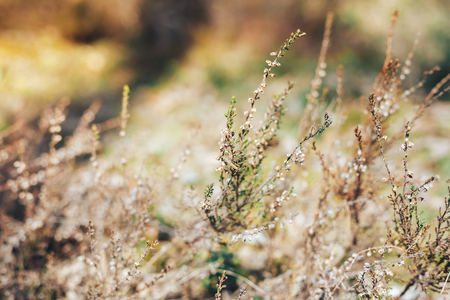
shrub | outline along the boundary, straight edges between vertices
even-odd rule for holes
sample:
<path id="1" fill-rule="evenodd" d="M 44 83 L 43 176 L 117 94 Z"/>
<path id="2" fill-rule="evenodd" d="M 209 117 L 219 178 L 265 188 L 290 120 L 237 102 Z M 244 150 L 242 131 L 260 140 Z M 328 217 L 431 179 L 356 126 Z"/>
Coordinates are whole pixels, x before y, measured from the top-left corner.
<path id="1" fill-rule="evenodd" d="M 279 158 L 280 141 L 277 137 L 285 112 L 284 103 L 294 86 L 291 82 L 282 93 L 275 95 L 267 107 L 263 120 L 257 126 L 254 119 L 264 91 L 291 45 L 304 34 L 299 30 L 291 35 L 266 63 L 261 84 L 249 99 L 249 106 L 240 125 L 236 98 L 232 98 L 219 144 L 218 184 L 211 178 L 202 195 L 178 179 L 191 150 L 189 145 L 182 152 L 177 166 L 172 168 L 144 150 L 141 136 L 130 139 L 127 135 L 129 88 L 124 86 L 121 117 L 99 124 L 91 124 L 101 104 L 95 101 L 81 118 L 78 126 L 70 137 L 62 138 L 61 125 L 66 119 L 68 100 L 64 99 L 55 107 L 44 111 L 37 125 L 19 120 L 1 133 L 0 163 L 2 167 L 1 204 L 1 272 L 0 288 L 2 299 L 82 298 L 97 299 L 147 298 L 156 299 L 170 298 L 199 299 L 206 297 L 244 299 L 336 299 L 355 298 L 366 299 L 402 297 L 408 292 L 444 292 L 450 272 L 449 247 L 450 198 L 446 197 L 432 225 L 426 222 L 421 207 L 426 193 L 435 181 L 441 184 L 437 176 L 425 178 L 414 174 L 410 166 L 411 134 L 428 107 L 449 89 L 450 74 L 443 78 L 404 122 L 395 118 L 401 110 L 411 108 L 405 102 L 438 67 L 424 73 L 423 79 L 416 85 L 405 89 L 404 80 L 409 73 L 417 39 L 403 66 L 391 55 L 393 31 L 397 15 L 395 11 L 388 37 L 385 61 L 370 92 L 362 100 L 361 123 L 354 128 L 347 147 L 342 147 L 349 125 L 344 104 L 343 65 L 337 69 L 337 97 L 328 103 L 327 89 L 322 88 L 333 15 L 328 15 L 318 66 L 301 120 L 298 124 L 299 141 L 284 158 Z M 117 152 L 107 155 L 101 152 L 101 133 L 120 125 L 120 140 L 112 146 Z M 401 168 L 393 168 L 393 150 L 400 140 Z"/>

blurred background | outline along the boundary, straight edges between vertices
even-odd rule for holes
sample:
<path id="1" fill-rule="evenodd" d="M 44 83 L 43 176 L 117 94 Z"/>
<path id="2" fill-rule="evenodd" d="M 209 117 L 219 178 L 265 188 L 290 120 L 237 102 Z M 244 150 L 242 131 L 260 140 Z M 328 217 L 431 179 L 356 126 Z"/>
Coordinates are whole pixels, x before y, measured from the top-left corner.
<path id="1" fill-rule="evenodd" d="M 328 11 L 335 12 L 335 21 L 332 30 L 331 45 L 327 61 L 330 74 L 325 84 L 332 89 L 335 79 L 334 72 L 338 63 L 344 64 L 346 95 L 351 96 L 367 95 L 368 87 L 381 66 L 391 14 L 396 8 L 401 10 L 394 38 L 394 56 L 404 59 L 411 47 L 417 32 L 421 30 L 422 36 L 412 71 L 421 72 L 439 63 L 445 75 L 450 69 L 450 32 L 450 2 L 434 0 L 369 0 L 365 1 L 347 0 L 262 1 L 150 0 L 44 0 L 40 1 L 0 0 L 0 128 L 6 127 L 18 112 L 25 110 L 30 118 L 36 117 L 43 106 L 55 103 L 65 96 L 70 96 L 75 108 L 86 108 L 93 99 L 100 98 L 106 103 L 101 114 L 114 116 L 119 108 L 121 87 L 128 83 L 134 95 L 132 102 L 135 108 L 145 102 L 156 101 L 162 90 L 187 89 L 177 101 L 189 102 L 193 92 L 214 94 L 214 101 L 227 102 L 231 95 L 244 96 L 258 84 L 267 54 L 276 49 L 290 33 L 298 28 L 307 33 L 295 46 L 279 71 L 298 83 L 297 93 L 305 93 L 313 77 L 322 38 L 325 18 Z M 428 88 L 442 77 L 436 76 L 428 80 Z"/>
<path id="2" fill-rule="evenodd" d="M 231 96 L 236 96 L 240 105 L 247 106 L 246 99 L 259 84 L 266 60 L 297 27 L 306 33 L 283 59 L 281 68 L 276 69 L 278 79 L 271 81 L 264 101 L 284 89 L 288 80 L 296 82 L 296 88 L 287 105 L 289 109 L 286 131 L 292 132 L 305 103 L 305 96 L 309 91 L 318 59 L 327 11 L 335 12 L 323 86 L 330 88 L 329 101 L 335 96 L 337 64 L 344 64 L 344 79 L 345 101 L 359 109 L 359 97 L 367 95 L 384 59 L 385 43 L 392 12 L 399 8 L 400 14 L 394 34 L 393 55 L 404 62 L 418 31 L 422 33 L 410 76 L 405 80 L 408 85 L 415 85 L 423 72 L 439 64 L 443 70 L 429 78 L 421 94 L 411 101 L 421 102 L 425 93 L 450 71 L 450 17 L 450 2 L 434 0 L 338 0 L 218 1 L 212 0 L 46 0 L 36 1 L 14 0 L 0 0 L 0 129 L 8 128 L 18 117 L 37 120 L 42 109 L 59 101 L 66 96 L 72 99 L 67 120 L 63 125 L 63 135 L 71 133 L 83 111 L 96 99 L 104 101 L 95 123 L 117 116 L 120 111 L 122 86 L 129 83 L 131 89 L 131 107 L 130 130 L 140 128 L 149 129 L 153 138 L 152 153 L 165 152 L 190 131 L 200 127 L 216 129 L 202 132 L 199 138 L 205 141 L 207 148 L 215 150 L 218 133 L 224 122 L 220 117 L 227 108 Z M 448 100 L 450 96 L 444 95 L 440 102 Z M 214 162 L 212 158 L 205 161 L 205 165 Z"/>

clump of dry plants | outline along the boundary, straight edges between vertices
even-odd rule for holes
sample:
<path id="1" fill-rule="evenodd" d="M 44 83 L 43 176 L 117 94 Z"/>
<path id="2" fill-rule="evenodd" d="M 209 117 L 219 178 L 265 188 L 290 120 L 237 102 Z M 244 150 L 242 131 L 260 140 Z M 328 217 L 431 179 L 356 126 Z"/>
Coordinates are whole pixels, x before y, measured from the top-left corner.
<path id="1" fill-rule="evenodd" d="M 328 13 L 319 61 L 303 115 L 298 117 L 298 142 L 286 156 L 270 161 L 283 137 L 277 136 L 285 114 L 284 104 L 295 85 L 289 82 L 285 90 L 271 99 L 260 124 L 254 121 L 258 110 L 264 107 L 262 96 L 291 45 L 305 34 L 298 30 L 276 51 L 271 53 L 260 84 L 248 99 L 249 109 L 240 113 L 236 107 L 237 99 L 233 97 L 225 117 L 226 126 L 221 133 L 216 169 L 219 178 L 209 178 L 205 189 L 183 185 L 178 176 L 191 152 L 188 145 L 181 154 L 176 167 L 159 164 L 159 160 L 141 151 L 142 137 L 127 137 L 129 88 L 124 86 L 121 115 L 117 118 L 100 124 L 92 124 L 101 104 L 95 101 L 84 114 L 72 135 L 63 139 L 60 125 L 65 121 L 69 100 L 63 99 L 58 105 L 43 112 L 37 125 L 19 119 L 0 134 L 0 243 L 0 299 L 205 299 L 371 299 L 398 299 L 409 293 L 448 293 L 450 268 L 450 195 L 444 199 L 433 223 L 426 223 L 421 207 L 432 184 L 444 184 L 435 176 L 423 178 L 418 170 L 411 170 L 409 162 L 414 143 L 410 139 L 420 116 L 449 89 L 450 73 L 441 80 L 401 125 L 395 117 L 407 101 L 439 67 L 426 71 L 421 82 L 411 87 L 405 87 L 404 80 L 409 73 L 417 42 L 403 64 L 392 56 L 393 31 L 398 12 L 392 16 L 385 60 L 372 88 L 362 99 L 361 123 L 353 129 L 349 144 L 345 133 L 344 66 L 337 68 L 337 97 L 326 105 L 328 89 L 322 87 L 333 17 Z M 116 127 L 121 127 L 115 153 L 106 155 L 102 152 L 101 133 Z M 398 140 L 400 144 L 399 170 L 393 163 Z M 173 219 L 159 213 L 169 205 Z M 321 175 L 307 179 L 304 174 L 308 171 Z"/>

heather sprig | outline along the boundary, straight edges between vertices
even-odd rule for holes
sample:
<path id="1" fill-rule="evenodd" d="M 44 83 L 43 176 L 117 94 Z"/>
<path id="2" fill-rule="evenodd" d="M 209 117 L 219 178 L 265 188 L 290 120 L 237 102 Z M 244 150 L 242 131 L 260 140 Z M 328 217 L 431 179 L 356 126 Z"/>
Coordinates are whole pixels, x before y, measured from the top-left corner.
<path id="1" fill-rule="evenodd" d="M 270 53 L 275 59 L 266 61 L 269 67 L 264 70 L 263 80 L 259 88 L 254 93 L 254 97 L 249 99 L 252 108 L 244 113 L 245 121 L 236 133 L 233 127 L 236 115 L 236 98 L 232 98 L 228 111 L 225 115 L 226 119 L 226 128 L 222 130 L 222 137 L 219 143 L 220 154 L 215 158 L 221 161 L 221 166 L 216 169 L 220 174 L 222 193 L 216 199 L 211 208 L 206 202 L 202 202 L 201 207 L 206 212 L 211 224 L 215 231 L 220 232 L 228 231 L 234 228 L 248 226 L 247 218 L 264 205 L 263 198 L 274 194 L 276 182 L 285 180 L 282 171 L 288 172 L 292 162 L 299 162 L 303 159 L 302 146 L 304 142 L 324 132 L 332 123 L 331 117 L 326 113 L 324 123 L 317 127 L 313 126 L 307 136 L 295 147 L 293 151 L 276 171 L 262 182 L 262 169 L 267 150 L 280 127 L 281 120 L 285 112 L 283 105 L 286 98 L 293 88 L 293 83 L 289 82 L 286 90 L 282 93 L 274 96 L 268 107 L 261 126 L 251 132 L 252 127 L 251 122 L 256 111 L 255 103 L 260 97 L 267 85 L 266 80 L 269 76 L 274 77 L 271 69 L 280 66 L 279 60 L 294 42 L 298 38 L 304 35 L 298 30 L 280 47 L 279 51 Z M 284 195 L 284 191 L 282 196 L 277 199 L 277 206 L 281 206 L 281 199 L 289 199 L 289 195 Z M 270 210 L 274 211 L 274 205 L 270 204 Z M 215 213 L 209 215 L 210 210 Z"/>

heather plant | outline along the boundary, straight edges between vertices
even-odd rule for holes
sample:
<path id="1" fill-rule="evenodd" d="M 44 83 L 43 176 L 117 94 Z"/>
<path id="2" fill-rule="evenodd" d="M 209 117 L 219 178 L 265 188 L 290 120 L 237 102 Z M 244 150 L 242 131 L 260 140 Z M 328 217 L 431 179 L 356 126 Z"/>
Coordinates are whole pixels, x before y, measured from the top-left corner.
<path id="1" fill-rule="evenodd" d="M 250 107 L 241 113 L 237 107 L 237 98 L 233 97 L 225 116 L 216 167 L 217 178 L 207 178 L 206 188 L 186 185 L 179 177 L 197 139 L 194 133 L 188 144 L 181 142 L 182 153 L 169 165 L 145 150 L 146 135 L 128 133 L 129 106 L 133 96 L 127 85 L 123 88 L 122 109 L 119 117 L 102 123 L 93 124 L 101 103 L 96 100 L 83 115 L 71 136 L 63 138 L 60 128 L 66 118 L 69 101 L 64 98 L 58 105 L 43 112 L 37 125 L 19 120 L 1 133 L 1 224 L 0 294 L 2 299 L 138 299 L 334 299 L 399 299 L 409 294 L 415 297 L 447 293 L 450 270 L 450 191 L 436 215 L 434 223 L 427 224 L 422 208 L 432 184 L 443 185 L 438 175 L 424 177 L 411 169 L 414 131 L 426 109 L 450 89 L 450 74 L 444 77 L 403 121 L 396 117 L 401 111 L 410 109 L 409 100 L 431 75 L 440 69 L 435 67 L 425 73 L 418 84 L 406 88 L 404 81 L 410 70 L 418 38 L 403 65 L 392 57 L 393 32 L 398 12 L 394 12 L 388 37 L 385 61 L 370 91 L 362 97 L 359 125 L 355 126 L 346 119 L 344 66 L 338 66 L 336 99 L 329 99 L 328 89 L 322 87 L 322 80 L 326 75 L 326 55 L 330 43 L 333 14 L 328 14 L 318 64 L 304 110 L 295 126 L 298 130 L 297 142 L 286 155 L 282 153 L 280 129 L 286 117 L 285 103 L 294 87 L 292 82 L 269 102 L 260 122 L 256 122 L 266 88 L 293 43 L 304 35 L 300 30 L 293 33 L 277 51 L 271 53 L 260 84 L 248 100 Z M 114 153 L 107 155 L 102 135 L 116 127 L 120 127 L 117 141 L 113 142 Z M 395 157 L 399 154 L 400 168 L 395 168 Z"/>
<path id="2" fill-rule="evenodd" d="M 250 111 L 244 111 L 245 123 L 240 126 L 238 132 L 233 128 L 236 111 L 236 99 L 232 98 L 229 110 L 225 116 L 227 119 L 226 128 L 221 131 L 223 136 L 220 142 L 220 154 L 216 157 L 223 164 L 215 170 L 220 171 L 221 193 L 211 205 L 210 199 L 213 185 L 209 185 L 205 191 L 205 201 L 201 203 L 200 209 L 204 210 L 213 228 L 218 232 L 234 230 L 248 227 L 246 220 L 255 218 L 255 212 L 254 208 L 263 208 L 257 214 L 267 218 L 263 198 L 274 195 L 278 192 L 275 187 L 278 183 L 285 180 L 283 171 L 288 172 L 292 162 L 302 162 L 302 146 L 308 140 L 318 135 L 331 125 L 332 121 L 326 113 L 324 123 L 317 128 L 312 128 L 308 135 L 296 146 L 292 153 L 288 155 L 281 166 L 277 166 L 275 172 L 263 182 L 261 176 L 265 153 L 269 147 L 280 125 L 284 112 L 283 103 L 294 84 L 290 83 L 284 93 L 274 96 L 268 107 L 261 127 L 251 133 L 253 115 L 256 111 L 255 102 L 260 99 L 260 94 L 264 93 L 264 89 L 267 85 L 266 79 L 274 76 L 272 69 L 281 65 L 279 60 L 294 42 L 303 35 L 298 29 L 281 47 L 278 52 L 272 52 L 273 60 L 267 60 L 268 68 L 264 69 L 263 81 L 254 92 L 254 96 L 248 99 Z M 292 195 L 292 188 L 281 192 L 276 202 L 269 204 L 272 212 L 282 205 L 283 200 L 289 200 Z"/>

